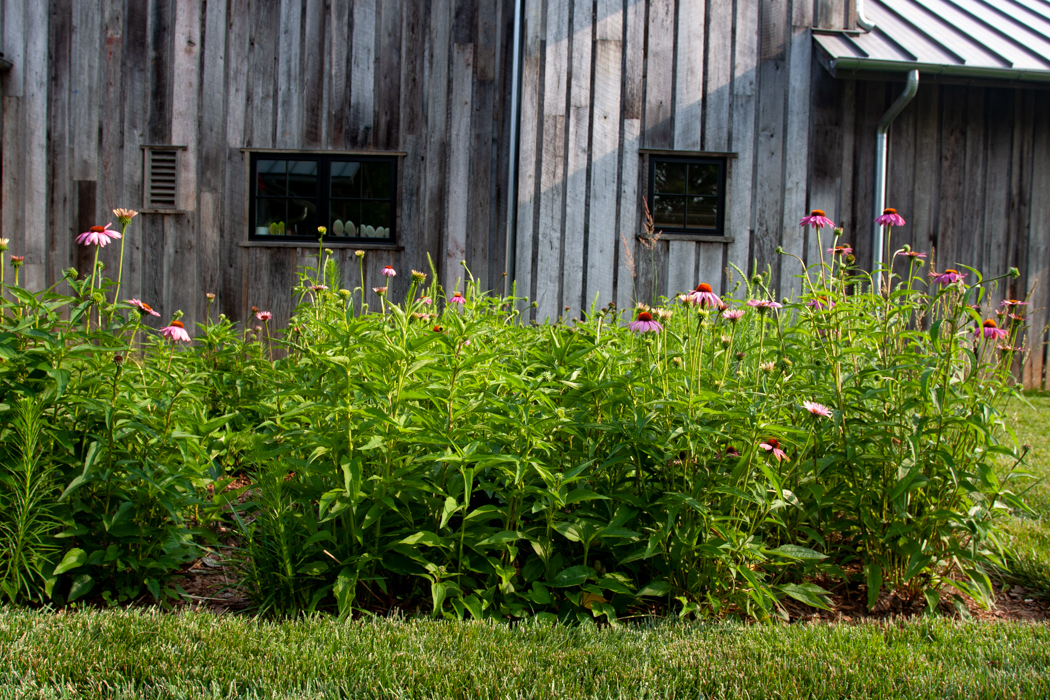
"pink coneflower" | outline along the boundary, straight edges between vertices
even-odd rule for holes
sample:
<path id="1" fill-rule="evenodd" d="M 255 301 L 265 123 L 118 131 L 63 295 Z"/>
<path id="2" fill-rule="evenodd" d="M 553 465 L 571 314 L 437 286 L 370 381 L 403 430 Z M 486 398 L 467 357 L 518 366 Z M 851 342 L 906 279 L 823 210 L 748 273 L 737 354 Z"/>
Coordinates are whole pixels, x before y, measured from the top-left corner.
<path id="1" fill-rule="evenodd" d="M 831 248 L 827 249 L 827 253 L 834 255 L 851 255 L 853 251 L 852 247 L 848 245 L 838 245 Z"/>
<path id="2" fill-rule="evenodd" d="M 751 299 L 746 302 L 748 306 L 751 306 L 761 313 L 764 313 L 772 309 L 778 309 L 783 308 L 781 304 L 777 302 L 768 300 L 759 300 Z"/>
<path id="3" fill-rule="evenodd" d="M 834 228 L 834 223 L 828 218 L 826 216 L 824 210 L 814 209 L 809 216 L 803 217 L 800 222 L 800 227 L 811 226 L 815 228 L 822 228 L 826 226 Z"/>
<path id="4" fill-rule="evenodd" d="M 933 282 L 942 286 L 946 286 L 963 280 L 967 273 L 961 273 L 954 269 L 949 268 L 943 273 L 929 272 Z"/>
<path id="5" fill-rule="evenodd" d="M 380 296 L 386 295 L 388 289 L 385 285 L 384 287 L 373 287 L 373 292 Z"/>
<path id="6" fill-rule="evenodd" d="M 111 223 L 107 223 L 106 227 L 98 226 L 93 226 L 87 231 L 81 234 L 76 238 L 76 242 L 83 245 L 94 245 L 103 247 L 113 240 L 122 238 L 120 232 L 114 230 L 110 230 Z"/>
<path id="7" fill-rule="evenodd" d="M 395 270 L 392 266 L 388 265 L 381 270 L 381 273 L 383 276 L 392 277 L 396 276 L 397 274 Z"/>
<path id="8" fill-rule="evenodd" d="M 166 338 L 175 341 L 190 342 L 190 337 L 184 327 L 184 325 L 181 321 L 173 320 L 169 326 L 160 329 L 160 333 Z"/>
<path id="9" fill-rule="evenodd" d="M 460 292 L 456 291 L 452 298 L 448 299 L 448 303 L 463 305 L 467 302 Z"/>
<path id="10" fill-rule="evenodd" d="M 154 311 L 152 307 L 149 305 L 136 298 L 127 299 L 127 303 L 137 308 L 142 314 L 149 314 L 156 317 L 160 316 L 159 312 Z"/>
<path id="11" fill-rule="evenodd" d="M 329 289 L 327 285 L 320 284 L 316 284 L 309 287 L 310 290 L 315 292 L 322 291 L 326 291 Z"/>
<path id="12" fill-rule="evenodd" d="M 658 308 L 652 309 L 652 314 L 653 313 L 662 321 L 667 321 L 674 315 L 672 310 L 660 307 Z"/>
<path id="13" fill-rule="evenodd" d="M 735 447 L 730 445 L 725 448 L 725 452 L 723 454 L 719 454 L 718 458 L 740 457 L 739 453 Z"/>
<path id="14" fill-rule="evenodd" d="M 1007 307 L 1026 306 L 1029 302 L 1023 301 L 1010 299 L 1006 299 L 1001 302 L 1000 307 Z"/>
<path id="15" fill-rule="evenodd" d="M 769 438 L 764 442 L 760 443 L 759 447 L 769 452 L 771 452 L 778 462 L 782 460 L 790 461 L 785 452 L 781 449 L 778 441 L 773 438 Z"/>
<path id="16" fill-rule="evenodd" d="M 803 408 L 812 415 L 818 417 L 823 417 L 828 418 L 832 417 L 832 412 L 830 408 L 819 403 L 807 401 L 803 402 Z"/>
<path id="17" fill-rule="evenodd" d="M 713 306 L 717 306 L 721 305 L 721 301 L 718 296 L 714 294 L 711 286 L 706 283 L 700 283 L 693 292 L 689 293 L 687 298 L 690 303 L 699 304 L 702 308 L 706 308 L 709 304 Z"/>
<path id="18" fill-rule="evenodd" d="M 975 329 L 975 335 L 982 336 L 987 339 L 1000 340 L 1007 337 L 1009 334 L 1007 330 L 999 328 L 994 320 L 988 319 L 983 322 L 982 327 Z"/>
<path id="19" fill-rule="evenodd" d="M 807 304 L 808 307 L 816 309 L 816 310 L 831 309 L 835 307 L 835 302 L 829 299 L 825 296 L 821 296 L 811 300 Z"/>
<path id="20" fill-rule="evenodd" d="M 721 313 L 722 318 L 734 324 L 742 318 L 745 312 L 741 309 L 737 310 L 726 310 Z"/>
<path id="21" fill-rule="evenodd" d="M 20 256 L 10 255 L 9 258 L 10 263 L 13 268 L 20 268 L 24 262 L 25 256 Z"/>
<path id="22" fill-rule="evenodd" d="M 875 223 L 879 225 L 894 226 L 901 226 L 905 225 L 905 221 L 897 212 L 895 208 L 885 208 L 883 214 L 875 219 Z"/>
<path id="23" fill-rule="evenodd" d="M 650 312 L 642 311 L 638 313 L 635 321 L 629 324 L 629 329 L 634 332 L 658 332 L 663 330 L 663 326 L 658 322 L 654 321 Z"/>
<path id="24" fill-rule="evenodd" d="M 255 314 L 255 316 L 259 321 L 267 322 L 272 319 L 272 313 L 268 311 L 260 311 Z"/>
<path id="25" fill-rule="evenodd" d="M 421 297 L 416 301 L 425 305 L 431 305 L 432 301 L 430 297 L 424 296 L 425 297 Z"/>
<path id="26" fill-rule="evenodd" d="M 997 343 L 996 348 L 1001 351 L 1005 353 L 1010 352 L 1020 352 L 1025 351 L 1023 347 L 998 344 Z"/>
<path id="27" fill-rule="evenodd" d="M 927 254 L 909 250 L 906 251 L 902 249 L 901 251 L 898 251 L 897 255 L 904 257 L 923 259 L 927 258 Z"/>

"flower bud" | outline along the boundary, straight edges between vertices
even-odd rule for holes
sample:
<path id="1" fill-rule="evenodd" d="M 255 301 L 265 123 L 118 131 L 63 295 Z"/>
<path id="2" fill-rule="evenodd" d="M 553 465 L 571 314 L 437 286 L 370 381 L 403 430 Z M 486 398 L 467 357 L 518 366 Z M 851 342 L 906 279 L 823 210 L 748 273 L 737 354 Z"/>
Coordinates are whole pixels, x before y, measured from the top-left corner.
<path id="1" fill-rule="evenodd" d="M 842 227 L 834 227 L 832 232 L 834 237 L 837 238 L 842 236 L 844 231 Z"/>
<path id="2" fill-rule="evenodd" d="M 775 248 L 775 253 L 778 254 L 784 254 L 785 252 L 782 246 L 777 246 L 776 250 Z"/>
<path id="3" fill-rule="evenodd" d="M 1011 267 L 1008 272 L 1008 275 L 1012 278 L 1018 278 L 1020 275 L 1019 269 L 1015 267 Z"/>
<path id="4" fill-rule="evenodd" d="M 0 238 L 0 252 L 7 251 L 9 247 L 10 239 L 6 238 Z"/>
<path id="5" fill-rule="evenodd" d="M 354 254 L 358 258 L 363 258 L 365 255 L 365 251 L 363 250 L 357 249 Z"/>
<path id="6" fill-rule="evenodd" d="M 74 267 L 70 267 L 65 269 L 63 274 L 66 279 L 71 281 L 76 279 L 78 276 L 78 270 Z"/>
<path id="7" fill-rule="evenodd" d="M 349 298 L 351 294 L 350 290 L 344 289 L 340 289 L 338 292 L 339 296 L 344 299 L 348 299 Z"/>
<path id="8" fill-rule="evenodd" d="M 206 293 L 206 298 L 210 301 L 214 301 L 215 297 L 217 296 L 213 293 L 208 292 L 210 293 Z"/>
<path id="9" fill-rule="evenodd" d="M 324 226 L 319 226 L 318 225 L 317 230 L 322 236 L 327 232 L 327 228 Z"/>
<path id="10" fill-rule="evenodd" d="M 719 338 L 723 347 L 728 347 L 732 342 L 732 336 L 723 335 Z"/>
<path id="11" fill-rule="evenodd" d="M 735 356 L 738 361 L 742 361 L 744 359 L 745 355 L 743 352 L 739 351 L 735 354 Z"/>

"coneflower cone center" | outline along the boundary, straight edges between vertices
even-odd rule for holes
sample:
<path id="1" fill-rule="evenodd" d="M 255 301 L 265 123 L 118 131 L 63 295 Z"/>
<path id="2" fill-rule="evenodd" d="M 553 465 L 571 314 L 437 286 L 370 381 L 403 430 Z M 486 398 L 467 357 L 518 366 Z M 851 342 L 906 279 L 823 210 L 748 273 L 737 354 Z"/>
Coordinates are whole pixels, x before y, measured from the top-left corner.
<path id="1" fill-rule="evenodd" d="M 171 322 L 171 325 L 180 328 L 184 328 L 184 324 L 180 321 L 176 320 Z"/>
<path id="2" fill-rule="evenodd" d="M 994 320 L 990 319 L 983 321 L 983 326 L 986 328 L 997 328 L 997 324 Z"/>
<path id="3" fill-rule="evenodd" d="M 701 283 L 697 286 L 696 291 L 699 292 L 713 293 L 712 287 L 706 283 Z"/>
<path id="4" fill-rule="evenodd" d="M 766 441 L 768 445 L 769 445 L 775 449 L 779 449 L 780 446 L 778 440 L 770 438 Z"/>
<path id="5" fill-rule="evenodd" d="M 103 232 L 105 231 L 105 227 L 101 226 L 92 226 L 89 230 L 96 233 Z"/>
<path id="6" fill-rule="evenodd" d="M 637 320 L 639 321 L 652 322 L 652 315 L 648 312 L 643 312 L 638 313 Z"/>
<path id="7" fill-rule="evenodd" d="M 885 208 L 883 214 L 886 215 L 896 215 L 897 213 L 896 209 L 892 208 Z"/>
<path id="8" fill-rule="evenodd" d="M 958 274 L 958 271 L 954 269 L 948 268 L 950 269 L 946 269 L 945 272 L 946 274 L 950 273 L 951 274 Z"/>
<path id="9" fill-rule="evenodd" d="M 815 209 L 811 211 L 811 216 L 817 216 L 824 217 L 825 215 L 825 211 L 823 210 Z"/>

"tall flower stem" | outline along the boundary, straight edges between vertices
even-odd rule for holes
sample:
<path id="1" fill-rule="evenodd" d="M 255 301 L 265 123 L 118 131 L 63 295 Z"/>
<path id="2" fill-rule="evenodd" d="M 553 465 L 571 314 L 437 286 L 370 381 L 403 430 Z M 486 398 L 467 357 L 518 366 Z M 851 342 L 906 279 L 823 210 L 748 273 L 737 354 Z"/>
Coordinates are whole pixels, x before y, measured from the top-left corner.
<path id="1" fill-rule="evenodd" d="M 124 251 L 126 236 L 125 236 L 128 224 L 127 222 L 122 222 L 121 233 L 121 243 L 118 270 L 118 279 L 114 299 L 114 304 L 116 304 L 120 297 L 120 292 L 122 281 Z M 98 252 L 96 247 L 96 257 Z"/>

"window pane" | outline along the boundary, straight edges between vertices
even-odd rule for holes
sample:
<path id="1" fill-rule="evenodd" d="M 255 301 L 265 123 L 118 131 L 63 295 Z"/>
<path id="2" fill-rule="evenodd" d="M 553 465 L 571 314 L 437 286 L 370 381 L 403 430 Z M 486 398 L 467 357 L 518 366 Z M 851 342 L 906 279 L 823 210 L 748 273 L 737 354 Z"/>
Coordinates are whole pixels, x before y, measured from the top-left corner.
<path id="1" fill-rule="evenodd" d="M 342 237 L 355 237 L 359 235 L 357 228 L 361 221 L 360 214 L 360 205 L 359 201 L 330 200 L 330 213 L 327 236 Z"/>
<path id="2" fill-rule="evenodd" d="M 390 238 L 390 202 L 384 202 L 364 201 L 361 206 L 361 221 L 366 233 L 358 232 L 361 236 L 381 238 Z"/>
<path id="3" fill-rule="evenodd" d="M 676 193 L 685 194 L 685 187 L 687 164 L 681 163 L 661 162 L 657 161 L 654 166 L 654 191 L 660 193 Z"/>
<path id="4" fill-rule="evenodd" d="M 688 205 L 688 214 L 686 222 L 686 226 L 690 228 L 698 228 L 715 229 L 717 225 L 717 198 L 713 196 L 711 197 L 690 197 Z"/>
<path id="5" fill-rule="evenodd" d="M 289 235 L 306 236 L 316 236 L 318 223 L 316 213 L 316 203 L 311 200 L 297 198 L 288 200 L 288 218 L 286 222 L 286 231 Z"/>
<path id="6" fill-rule="evenodd" d="M 356 198 L 360 196 L 360 179 L 359 175 L 361 164 L 356 162 L 330 162 L 330 196 L 342 198 Z"/>
<path id="7" fill-rule="evenodd" d="M 680 227 L 684 226 L 686 203 L 686 197 L 681 196 L 655 195 L 652 212 L 655 226 Z"/>
<path id="8" fill-rule="evenodd" d="M 286 182 L 286 161 L 280 160 L 258 160 L 257 165 L 257 195 L 283 196 L 287 193 Z"/>
<path id="9" fill-rule="evenodd" d="M 317 175 L 318 163 L 314 161 L 288 161 L 288 189 L 290 195 L 315 199 L 317 194 Z"/>
<path id="10" fill-rule="evenodd" d="M 391 199 L 392 165 L 388 162 L 363 162 L 362 192 L 361 197 L 367 199 Z"/>
<path id="11" fill-rule="evenodd" d="M 256 235 L 284 234 L 281 226 L 286 218 L 285 204 L 286 200 L 282 199 L 256 198 Z M 276 225 L 271 228 L 271 224 Z"/>
<path id="12" fill-rule="evenodd" d="M 689 194 L 698 195 L 716 196 L 718 185 L 718 166 L 714 164 L 691 164 L 689 167 L 688 190 Z"/>

